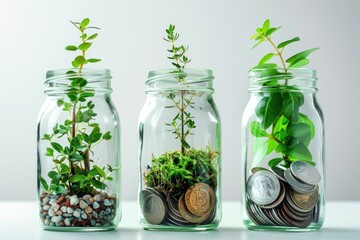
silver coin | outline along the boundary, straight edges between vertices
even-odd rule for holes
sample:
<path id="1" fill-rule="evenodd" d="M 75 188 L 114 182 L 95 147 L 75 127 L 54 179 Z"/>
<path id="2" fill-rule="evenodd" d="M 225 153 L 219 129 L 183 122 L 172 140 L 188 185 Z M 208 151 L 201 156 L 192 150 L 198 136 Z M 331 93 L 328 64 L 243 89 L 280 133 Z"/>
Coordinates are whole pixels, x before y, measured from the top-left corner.
<path id="1" fill-rule="evenodd" d="M 320 205 L 321 201 L 319 200 L 313 211 L 313 221 L 314 223 L 318 223 L 319 222 L 320 212 Z"/>
<path id="2" fill-rule="evenodd" d="M 166 201 L 168 205 L 168 211 L 167 222 L 171 225 L 181 226 L 188 225 L 194 225 L 183 218 L 178 208 L 178 204 L 179 198 L 181 195 L 180 193 L 175 193 L 177 194 L 169 194 L 169 195 L 166 200 Z"/>
<path id="3" fill-rule="evenodd" d="M 250 199 L 249 198 L 246 204 L 246 206 L 247 214 L 249 218 L 254 224 L 258 225 L 262 225 L 262 224 L 257 218 L 250 205 L 252 204 Z"/>
<path id="4" fill-rule="evenodd" d="M 167 215 L 167 207 L 166 203 L 163 198 L 155 194 L 150 194 L 145 198 L 143 206 L 143 215 L 145 219 L 146 219 L 148 223 L 156 225 L 160 224 L 163 222 Z"/>
<path id="5" fill-rule="evenodd" d="M 280 183 L 280 193 L 278 198 L 272 203 L 268 205 L 261 205 L 260 207 L 264 209 L 269 209 L 274 208 L 280 205 L 283 201 L 285 197 L 285 187 L 283 183 L 281 181 Z"/>
<path id="6" fill-rule="evenodd" d="M 265 220 L 265 219 L 262 218 L 258 212 L 258 211 L 254 202 L 250 201 L 250 208 L 254 215 L 254 216 L 259 223 L 261 223 L 258 225 L 265 225 L 267 224 Z"/>
<path id="7" fill-rule="evenodd" d="M 321 177 L 320 174 L 317 169 L 308 163 L 307 162 L 299 161 L 294 161 L 290 166 L 291 171 L 294 176 L 301 181 L 307 184 L 312 185 L 316 185 L 321 181 Z"/>
<path id="8" fill-rule="evenodd" d="M 258 171 L 253 174 L 249 178 L 247 182 L 247 191 L 250 198 L 253 202 L 259 205 L 267 205 L 272 203 L 278 198 L 280 191 L 280 183 L 277 177 L 271 172 L 266 170 L 267 171 Z"/>
<path id="9" fill-rule="evenodd" d="M 302 193 L 306 193 L 310 192 L 314 190 L 314 186 L 312 185 L 306 184 L 299 181 L 293 176 L 290 169 L 288 169 L 284 171 L 284 176 L 286 180 L 291 187 L 296 189 L 297 191 Z"/>
<path id="10" fill-rule="evenodd" d="M 264 225 L 270 226 L 268 225 L 273 225 L 273 223 L 266 215 L 258 205 L 254 204 L 253 206 L 258 215 L 257 216 L 261 218 L 264 222 Z"/>
<path id="11" fill-rule="evenodd" d="M 287 224 L 281 220 L 281 218 L 279 217 L 277 212 L 275 208 L 273 209 L 271 209 L 270 212 L 272 215 L 274 219 L 275 219 L 278 224 L 278 225 L 283 226 L 287 226 Z"/>

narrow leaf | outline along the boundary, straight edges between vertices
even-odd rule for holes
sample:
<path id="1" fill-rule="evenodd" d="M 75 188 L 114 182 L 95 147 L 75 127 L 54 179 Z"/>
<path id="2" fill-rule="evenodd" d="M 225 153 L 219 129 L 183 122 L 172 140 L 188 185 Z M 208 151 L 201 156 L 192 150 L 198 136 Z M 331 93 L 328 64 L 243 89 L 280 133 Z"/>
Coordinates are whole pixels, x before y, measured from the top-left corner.
<path id="1" fill-rule="evenodd" d="M 66 46 L 65 49 L 69 51 L 75 51 L 79 48 L 73 45 L 68 45 L 70 46 Z"/>
<path id="2" fill-rule="evenodd" d="M 300 68 L 309 64 L 310 60 L 309 62 L 309 59 L 305 58 L 306 59 L 303 59 L 294 63 L 289 65 L 289 68 Z"/>
<path id="3" fill-rule="evenodd" d="M 278 44 L 277 48 L 279 49 L 284 47 L 294 42 L 300 41 L 300 38 L 298 37 L 297 37 L 293 38 L 293 39 L 282 42 L 279 44 Z"/>
<path id="4" fill-rule="evenodd" d="M 306 58 L 313 52 L 318 49 L 320 48 L 311 48 L 313 49 L 309 49 L 296 54 L 286 60 L 286 62 L 291 64 L 299 61 Z"/>
<path id="5" fill-rule="evenodd" d="M 274 53 L 270 53 L 266 54 L 259 62 L 258 65 L 259 66 L 264 64 L 271 59 L 274 55 Z"/>
<path id="6" fill-rule="evenodd" d="M 78 50 L 79 49 L 83 51 L 85 51 L 89 49 L 92 44 L 93 43 L 85 42 L 83 43 L 82 43 L 78 46 Z"/>
<path id="7" fill-rule="evenodd" d="M 261 129 L 260 124 L 261 123 L 257 121 L 253 121 L 250 126 L 250 130 L 253 136 L 258 137 L 267 137 L 269 136 L 265 130 Z"/>

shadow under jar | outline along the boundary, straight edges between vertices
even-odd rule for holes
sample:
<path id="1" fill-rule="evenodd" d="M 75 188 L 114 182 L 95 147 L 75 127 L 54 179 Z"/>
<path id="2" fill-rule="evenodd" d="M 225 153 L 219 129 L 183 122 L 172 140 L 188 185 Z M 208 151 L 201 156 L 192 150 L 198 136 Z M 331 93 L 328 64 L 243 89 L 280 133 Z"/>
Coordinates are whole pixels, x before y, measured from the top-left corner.
<path id="1" fill-rule="evenodd" d="M 146 83 L 146 101 L 142 109 L 139 121 L 140 147 L 140 178 L 139 201 L 140 223 L 143 228 L 150 230 L 194 231 L 216 229 L 221 219 L 221 191 L 220 187 L 221 171 L 221 135 L 220 118 L 215 104 L 212 97 L 214 90 L 212 86 L 214 77 L 211 70 L 190 69 L 179 72 L 168 70 L 150 71 Z"/>
<path id="2" fill-rule="evenodd" d="M 77 69 L 66 69 L 62 70 L 48 71 L 45 83 L 47 98 L 41 109 L 37 132 L 38 154 L 38 199 L 40 223 L 45 230 L 66 231 L 103 231 L 115 229 L 118 225 L 121 217 L 120 195 L 120 124 L 118 115 L 110 97 L 112 90 L 110 82 L 111 78 L 110 70 L 103 69 L 83 69 L 80 74 Z"/>
<path id="3" fill-rule="evenodd" d="M 324 221 L 325 205 L 325 181 L 324 122 L 322 112 L 316 98 L 317 89 L 316 84 L 317 79 L 315 70 L 301 69 L 263 69 L 250 72 L 250 100 L 244 112 L 242 123 L 242 167 L 243 171 L 242 192 L 242 210 L 244 223 L 247 228 L 253 230 L 300 231 L 311 231 L 320 229 Z"/>

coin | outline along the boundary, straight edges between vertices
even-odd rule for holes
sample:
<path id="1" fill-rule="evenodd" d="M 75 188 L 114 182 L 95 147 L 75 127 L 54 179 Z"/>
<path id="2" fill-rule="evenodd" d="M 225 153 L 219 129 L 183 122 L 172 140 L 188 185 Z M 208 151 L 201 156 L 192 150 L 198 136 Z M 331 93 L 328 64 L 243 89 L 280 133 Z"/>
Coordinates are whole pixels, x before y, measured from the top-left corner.
<path id="1" fill-rule="evenodd" d="M 302 228 L 304 228 L 311 224 L 312 220 L 312 215 L 310 215 L 303 221 L 297 221 L 292 219 L 281 209 L 279 209 L 279 212 L 280 214 L 286 222 L 287 222 L 292 226 Z"/>
<path id="2" fill-rule="evenodd" d="M 281 180 L 285 182 L 286 182 L 284 175 L 284 172 L 285 170 L 279 167 L 271 167 L 272 172 Z"/>
<path id="3" fill-rule="evenodd" d="M 207 218 L 202 222 L 200 223 L 205 225 L 211 223 L 214 219 L 216 215 L 216 208 L 214 207 L 212 211 L 209 213 Z"/>
<path id="4" fill-rule="evenodd" d="M 163 222 L 166 217 L 167 213 L 167 206 L 165 201 L 159 196 L 155 194 L 151 193 L 145 198 L 143 206 L 143 215 L 147 222 L 151 224 L 157 225 Z"/>
<path id="5" fill-rule="evenodd" d="M 304 193 L 310 192 L 314 190 L 314 185 L 311 185 L 303 183 L 297 180 L 292 174 L 291 170 L 290 169 L 286 169 L 284 173 L 284 176 L 290 186 L 295 189 L 299 192 Z"/>
<path id="6" fill-rule="evenodd" d="M 280 192 L 279 196 L 273 203 L 266 205 L 262 205 L 259 207 L 266 209 L 268 209 L 276 207 L 281 204 L 285 197 L 285 188 L 283 183 L 281 181 L 280 184 Z"/>
<path id="7" fill-rule="evenodd" d="M 317 169 L 308 163 L 307 162 L 299 161 L 294 161 L 290 166 L 291 171 L 294 176 L 301 181 L 307 184 L 312 185 L 316 185 L 320 182 L 321 178 L 320 174 Z"/>
<path id="8" fill-rule="evenodd" d="M 267 205 L 272 203 L 278 198 L 280 191 L 280 183 L 277 177 L 271 172 L 266 170 L 267 171 L 260 171 L 256 172 L 250 176 L 247 182 L 247 192 L 251 200 L 255 203 L 259 205 Z"/>
<path id="9" fill-rule="evenodd" d="M 261 167 L 254 167 L 251 169 L 251 173 L 254 174 L 256 172 L 266 170 L 268 169 Z"/>
<path id="10" fill-rule="evenodd" d="M 314 223 L 318 223 L 319 222 L 320 212 L 320 205 L 321 201 L 319 199 L 318 202 L 313 211 L 313 221 Z"/>
<path id="11" fill-rule="evenodd" d="M 281 219 L 278 215 L 275 208 L 274 209 L 270 209 L 270 212 L 273 217 L 276 221 L 278 225 L 283 226 L 287 226 L 287 224 L 281 220 Z"/>
<path id="12" fill-rule="evenodd" d="M 186 194 L 182 194 L 179 200 L 178 205 L 179 211 L 183 218 L 190 222 L 191 223 L 200 223 L 204 221 L 208 216 L 208 214 L 204 214 L 204 215 L 200 217 L 193 214 L 186 208 L 186 205 L 184 201 L 185 195 Z"/>
<path id="13" fill-rule="evenodd" d="M 295 210 L 297 212 L 304 213 L 305 216 L 311 212 L 311 210 L 305 210 L 301 208 L 300 208 L 295 204 L 291 198 L 290 193 L 288 192 L 293 191 L 289 188 L 288 188 L 285 198 L 287 203 L 288 203 L 290 208 Z"/>
<path id="14" fill-rule="evenodd" d="M 188 188 L 187 190 L 184 198 L 187 209 L 193 214 L 200 217 L 207 214 L 214 208 L 215 204 L 215 193 L 213 189 L 208 184 L 202 183 L 197 183 Z"/>
<path id="15" fill-rule="evenodd" d="M 311 210 L 314 208 L 318 201 L 319 197 L 319 193 L 318 188 L 317 189 L 309 194 L 302 194 L 295 191 L 291 191 L 290 189 L 290 196 L 293 202 L 300 208 L 304 210 Z"/>
<path id="16" fill-rule="evenodd" d="M 284 202 L 281 206 L 282 210 L 287 216 L 296 221 L 304 221 L 313 213 L 308 214 L 305 216 L 300 216 L 297 214 L 293 213 L 293 210 L 292 212 Z"/>
<path id="17" fill-rule="evenodd" d="M 168 204 L 168 213 L 167 220 L 168 224 L 173 225 L 181 226 L 186 225 L 191 225 L 191 223 L 190 223 L 182 217 L 178 208 L 178 204 L 179 198 L 181 195 L 181 193 L 176 193 L 174 194 L 169 194 L 166 200 Z"/>
<path id="18" fill-rule="evenodd" d="M 250 206 L 253 203 L 249 202 L 252 200 L 249 199 L 247 203 L 246 209 L 248 214 L 249 219 L 254 223 L 257 225 L 262 225 L 262 223 L 258 220 Z"/>

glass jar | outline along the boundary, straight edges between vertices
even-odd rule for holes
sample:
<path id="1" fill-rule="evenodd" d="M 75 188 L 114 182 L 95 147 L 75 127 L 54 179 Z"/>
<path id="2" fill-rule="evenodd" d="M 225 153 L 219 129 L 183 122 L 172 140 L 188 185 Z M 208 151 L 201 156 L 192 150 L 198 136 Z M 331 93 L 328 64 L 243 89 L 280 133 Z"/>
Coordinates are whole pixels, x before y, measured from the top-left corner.
<path id="1" fill-rule="evenodd" d="M 40 224 L 45 230 L 68 231 L 100 231 L 116 229 L 121 217 L 120 198 L 120 124 L 118 115 L 110 97 L 112 91 L 110 70 L 83 69 L 80 74 L 77 69 L 65 69 L 61 70 L 48 71 L 45 82 L 47 98 L 40 112 L 37 131 L 38 197 Z"/>
<path id="2" fill-rule="evenodd" d="M 250 100 L 244 112 L 242 123 L 242 167 L 243 171 L 242 192 L 242 210 L 244 223 L 247 228 L 253 230 L 308 231 L 320 229 L 324 221 L 325 205 L 325 181 L 324 122 L 322 112 L 316 98 L 317 89 L 316 84 L 317 79 L 315 70 L 299 69 L 258 69 L 250 72 Z"/>
<path id="3" fill-rule="evenodd" d="M 140 174 L 139 201 L 140 223 L 143 228 L 148 229 L 187 231 L 205 230 L 214 229 L 218 226 L 221 219 L 221 188 L 220 184 L 221 174 L 221 133 L 220 118 L 215 104 L 212 97 L 213 91 L 213 75 L 211 70 L 193 70 L 177 72 L 170 70 L 150 71 L 146 83 L 147 98 L 141 112 L 139 123 L 140 145 Z"/>

